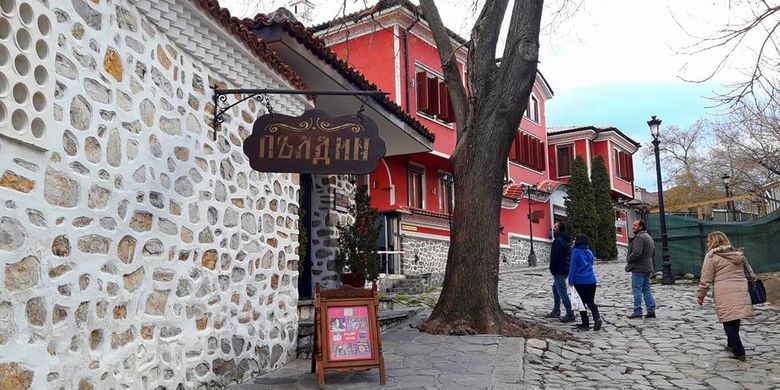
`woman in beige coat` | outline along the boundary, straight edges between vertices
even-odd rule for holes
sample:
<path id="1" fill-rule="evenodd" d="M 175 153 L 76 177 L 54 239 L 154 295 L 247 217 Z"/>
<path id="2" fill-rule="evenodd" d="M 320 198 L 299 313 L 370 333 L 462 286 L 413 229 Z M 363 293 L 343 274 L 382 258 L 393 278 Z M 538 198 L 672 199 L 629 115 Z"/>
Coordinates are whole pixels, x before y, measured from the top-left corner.
<path id="1" fill-rule="evenodd" d="M 708 291 L 713 285 L 715 306 L 719 321 L 722 323 L 728 339 L 727 349 L 734 354 L 733 358 L 745 361 L 745 351 L 739 335 L 740 319 L 753 317 L 753 309 L 747 287 L 748 277 L 754 280 L 755 276 L 742 251 L 731 246 L 730 241 L 724 233 L 717 231 L 708 235 L 708 251 L 702 266 L 700 283 L 697 292 L 697 302 L 701 306 Z"/>

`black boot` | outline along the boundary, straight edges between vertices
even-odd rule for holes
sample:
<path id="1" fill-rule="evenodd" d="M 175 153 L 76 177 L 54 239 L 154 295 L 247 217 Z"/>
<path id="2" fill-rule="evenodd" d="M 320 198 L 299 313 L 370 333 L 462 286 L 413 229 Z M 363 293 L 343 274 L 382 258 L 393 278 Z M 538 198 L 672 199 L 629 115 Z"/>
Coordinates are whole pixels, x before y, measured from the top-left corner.
<path id="1" fill-rule="evenodd" d="M 581 321 L 583 322 L 575 327 L 578 330 L 588 330 L 589 328 L 589 318 L 587 314 L 587 311 L 581 311 L 580 313 Z"/>

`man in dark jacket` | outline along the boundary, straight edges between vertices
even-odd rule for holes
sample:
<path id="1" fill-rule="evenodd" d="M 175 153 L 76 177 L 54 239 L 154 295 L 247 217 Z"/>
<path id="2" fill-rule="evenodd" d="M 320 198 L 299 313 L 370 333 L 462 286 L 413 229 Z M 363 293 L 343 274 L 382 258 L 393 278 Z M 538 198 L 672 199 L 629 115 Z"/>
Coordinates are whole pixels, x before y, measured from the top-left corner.
<path id="1" fill-rule="evenodd" d="M 549 269 L 554 279 L 552 287 L 554 302 L 553 310 L 544 318 L 559 318 L 560 314 L 561 301 L 566 311 L 565 317 L 560 317 L 560 321 L 565 322 L 569 322 L 574 321 L 574 315 L 567 291 L 567 287 L 566 279 L 569 272 L 570 243 L 571 239 L 563 223 L 559 222 L 554 225 L 554 240 L 552 244 Z"/>
<path id="2" fill-rule="evenodd" d="M 650 276 L 653 271 L 653 260 L 655 248 L 652 238 L 646 230 L 646 226 L 644 221 L 638 220 L 633 223 L 633 229 L 635 236 L 630 240 L 627 259 L 626 272 L 631 272 L 632 278 L 632 286 L 634 301 L 633 313 L 627 317 L 633 319 L 638 318 L 642 318 L 642 299 L 644 298 L 647 311 L 644 318 L 656 318 L 655 311 L 656 305 L 650 287 Z"/>

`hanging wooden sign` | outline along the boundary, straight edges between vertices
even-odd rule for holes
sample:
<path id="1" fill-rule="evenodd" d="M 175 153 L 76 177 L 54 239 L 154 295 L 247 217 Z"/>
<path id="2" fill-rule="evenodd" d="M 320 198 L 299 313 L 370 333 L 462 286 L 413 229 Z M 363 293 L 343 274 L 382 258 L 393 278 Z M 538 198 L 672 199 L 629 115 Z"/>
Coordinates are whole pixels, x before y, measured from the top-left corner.
<path id="1" fill-rule="evenodd" d="M 262 172 L 322 173 L 336 174 L 365 174 L 373 172 L 379 159 L 383 158 L 386 151 L 385 143 L 379 135 L 376 123 L 368 117 L 355 114 L 332 117 L 322 110 L 307 110 L 299 118 L 275 113 L 263 115 L 254 122 L 252 134 L 245 140 L 243 148 L 253 169 Z"/>
<path id="2" fill-rule="evenodd" d="M 376 283 L 371 290 L 345 286 L 337 289 L 323 290 L 317 284 L 315 298 L 315 350 L 312 356 L 312 372 L 317 368 L 319 389 L 324 388 L 324 371 L 346 371 L 379 368 L 380 374 L 380 384 L 384 385 L 386 381 L 380 331 L 377 314 L 379 302 Z"/>

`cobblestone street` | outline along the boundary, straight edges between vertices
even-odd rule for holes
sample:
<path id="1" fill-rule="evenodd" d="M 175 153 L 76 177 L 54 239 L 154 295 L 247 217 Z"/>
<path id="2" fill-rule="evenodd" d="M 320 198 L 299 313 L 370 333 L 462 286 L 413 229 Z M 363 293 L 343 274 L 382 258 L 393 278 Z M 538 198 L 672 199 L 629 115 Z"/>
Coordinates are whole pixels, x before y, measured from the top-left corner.
<path id="1" fill-rule="evenodd" d="M 595 296 L 605 323 L 602 331 L 577 332 L 583 342 L 589 342 L 593 346 L 586 348 L 568 348 L 556 342 L 529 342 L 525 352 L 524 381 L 526 387 L 554 388 L 622 388 L 641 389 L 645 388 L 724 389 L 768 389 L 780 387 L 780 311 L 766 307 L 756 307 L 756 318 L 742 322 L 741 336 L 747 351 L 748 361 L 742 362 L 727 358 L 725 333 L 715 314 L 712 300 L 709 296 L 702 307 L 695 303 L 695 284 L 682 284 L 671 286 L 654 285 L 653 290 L 657 304 L 657 319 L 628 320 L 625 316 L 631 313 L 632 299 L 629 274 L 622 271 L 626 263 L 619 262 L 612 264 L 597 264 L 596 269 L 600 286 Z M 499 290 L 508 307 L 522 304 L 522 310 L 513 310 L 520 318 L 547 321 L 549 325 L 564 329 L 571 329 L 569 324 L 540 319 L 552 306 L 549 273 L 544 269 L 534 271 L 513 269 L 502 273 Z"/>
<path id="2" fill-rule="evenodd" d="M 653 388 L 710 389 L 771 389 L 780 387 L 780 312 L 771 307 L 756 307 L 756 318 L 744 322 L 741 333 L 749 357 L 745 363 L 730 359 L 725 351 L 725 334 L 715 315 L 710 297 L 701 308 L 695 302 L 695 285 L 653 286 L 659 318 L 648 320 L 629 320 L 624 317 L 631 312 L 630 278 L 623 270 L 624 263 L 597 264 L 596 269 L 600 283 L 596 296 L 605 324 L 602 331 L 577 332 L 580 342 L 562 342 L 489 336 L 453 337 L 427 335 L 405 326 L 390 330 L 383 335 L 388 381 L 386 388 L 399 389 L 649 389 Z M 540 318 L 551 309 L 550 277 L 546 268 L 518 268 L 503 269 L 499 289 L 505 309 L 524 319 L 544 322 L 551 326 L 570 331 L 571 325 Z M 247 384 L 236 386 L 232 390 L 316 388 L 316 375 L 308 373 L 309 360 L 296 360 L 281 369 Z M 350 373 L 328 373 L 325 380 L 328 388 L 351 389 L 372 389 L 378 387 L 378 371 L 370 371 Z M 413 321 L 424 320 L 424 314 Z"/>

